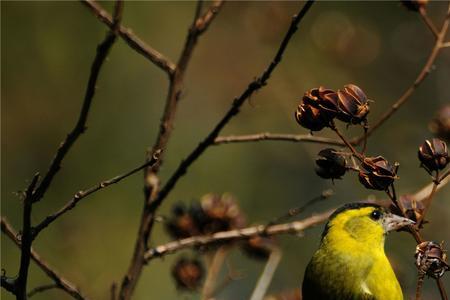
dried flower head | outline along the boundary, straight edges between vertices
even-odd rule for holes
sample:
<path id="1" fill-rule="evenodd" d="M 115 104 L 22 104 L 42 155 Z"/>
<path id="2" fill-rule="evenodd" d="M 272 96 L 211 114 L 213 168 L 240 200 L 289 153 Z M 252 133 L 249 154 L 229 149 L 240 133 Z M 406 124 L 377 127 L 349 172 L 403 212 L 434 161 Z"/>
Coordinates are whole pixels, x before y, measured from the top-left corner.
<path id="1" fill-rule="evenodd" d="M 358 86 L 351 84 L 344 86 L 344 90 L 338 90 L 337 94 L 338 96 L 338 104 L 339 112 L 337 118 L 342 121 L 351 124 L 358 124 L 362 123 L 366 121 L 367 114 L 369 113 L 369 102 L 367 97 L 363 91 Z"/>
<path id="2" fill-rule="evenodd" d="M 268 258 L 276 245 L 276 240 L 272 237 L 255 236 L 243 242 L 242 246 L 242 250 L 249 256 L 256 259 L 260 259 L 264 260 Z"/>
<path id="3" fill-rule="evenodd" d="M 388 161 L 381 156 L 375 157 L 369 157 L 364 159 L 361 165 L 361 169 L 359 173 L 359 179 L 362 184 L 368 189 L 381 190 L 387 190 L 397 177 L 398 164 L 391 165 Z"/>
<path id="4" fill-rule="evenodd" d="M 415 256 L 416 260 L 416 265 L 420 272 L 434 278 L 440 278 L 445 272 L 449 270 L 449 266 L 447 263 L 447 256 L 445 252 L 442 248 L 442 245 L 432 241 L 427 241 L 419 244 L 416 248 L 416 252 Z"/>
<path id="5" fill-rule="evenodd" d="M 197 225 L 198 221 L 194 219 L 193 209 L 186 208 L 183 204 L 180 203 L 173 206 L 171 215 L 165 224 L 165 227 L 168 233 L 175 239 L 187 238 L 191 236 L 200 234 L 200 230 Z"/>
<path id="6" fill-rule="evenodd" d="M 450 160 L 448 155 L 448 151 L 447 146 L 445 142 L 439 139 L 434 138 L 430 140 L 427 140 L 419 147 L 418 156 L 422 166 L 430 173 L 434 171 L 442 170 L 446 167 Z"/>
<path id="7" fill-rule="evenodd" d="M 246 225 L 246 220 L 235 199 L 232 195 L 228 194 L 219 195 L 213 194 L 207 194 L 202 197 L 200 201 L 200 205 L 205 217 L 203 221 L 200 225 L 203 233 L 207 234 L 226 230 L 242 228 Z"/>
<path id="8" fill-rule="evenodd" d="M 337 106 L 337 94 L 333 90 L 327 89 L 321 86 L 321 87 L 312 89 L 306 92 L 302 99 L 301 103 L 298 107 L 295 116 L 298 123 L 302 126 L 312 131 L 319 131 L 330 125 L 330 123 L 336 115 L 338 111 Z"/>
<path id="9" fill-rule="evenodd" d="M 420 9 L 425 7 L 428 2 L 428 0 L 401 0 L 401 2 L 408 10 L 415 11 L 419 11 Z"/>
<path id="10" fill-rule="evenodd" d="M 345 157 L 341 154 L 339 154 L 335 149 L 329 148 L 321 150 L 318 154 L 318 159 L 316 159 L 316 167 L 315 172 L 321 177 L 327 179 L 340 179 L 344 175 L 347 170 Z"/>
<path id="11" fill-rule="evenodd" d="M 200 261 L 196 259 L 189 259 L 185 257 L 178 259 L 172 269 L 172 275 L 176 283 L 178 289 L 194 291 L 200 287 L 202 280 L 204 276 L 204 269 Z"/>
<path id="12" fill-rule="evenodd" d="M 450 105 L 445 105 L 439 109 L 436 115 L 432 120 L 429 125 L 429 128 L 432 133 L 439 138 L 440 138 L 448 142 L 450 142 Z"/>

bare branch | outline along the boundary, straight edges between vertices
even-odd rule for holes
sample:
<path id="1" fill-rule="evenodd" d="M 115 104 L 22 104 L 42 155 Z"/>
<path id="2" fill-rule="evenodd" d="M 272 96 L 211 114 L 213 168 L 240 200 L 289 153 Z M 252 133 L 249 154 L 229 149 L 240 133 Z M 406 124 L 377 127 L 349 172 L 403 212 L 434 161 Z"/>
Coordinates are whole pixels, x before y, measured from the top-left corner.
<path id="1" fill-rule="evenodd" d="M 116 39 L 116 34 L 112 31 L 110 31 L 102 42 L 98 46 L 95 58 L 92 64 L 89 78 L 86 89 L 84 100 L 78 120 L 73 130 L 68 134 L 66 138 L 59 147 L 53 160 L 50 165 L 49 169 L 43 178 L 43 179 L 33 196 L 33 202 L 39 201 L 43 196 L 50 185 L 54 177 L 60 168 L 60 165 L 65 156 L 78 138 L 86 129 L 86 123 L 93 98 L 95 94 L 97 81 L 101 68 L 112 46 Z M 120 21 L 121 11 L 123 7 L 122 2 L 116 5 L 117 15 L 117 21 Z M 120 25 L 113 25 L 113 29 Z"/>
<path id="2" fill-rule="evenodd" d="M 35 226 L 33 231 L 34 237 L 38 235 L 41 231 L 52 223 L 62 215 L 75 207 L 79 201 L 88 196 L 92 194 L 113 184 L 115 184 L 128 177 L 149 166 L 155 165 L 159 158 L 160 151 L 156 151 L 151 160 L 147 161 L 142 165 L 135 168 L 121 175 L 116 176 L 110 179 L 103 181 L 96 185 L 88 189 L 81 191 L 77 192 L 65 205 L 56 212 L 48 216 L 36 226 Z"/>
<path id="3" fill-rule="evenodd" d="M 420 15 L 423 21 L 433 35 L 436 40 L 439 36 L 439 32 L 432 21 L 428 16 L 426 10 L 424 6 L 421 6 L 419 10 Z"/>
<path id="4" fill-rule="evenodd" d="M 203 16 L 199 17 L 196 21 L 195 26 L 199 34 L 201 34 L 208 29 L 209 26 L 214 19 L 217 15 L 222 6 L 223 6 L 224 2 L 223 0 L 217 0 L 213 2 L 213 3 L 205 13 Z"/>
<path id="5" fill-rule="evenodd" d="M 409 100 L 411 96 L 422 82 L 426 79 L 431 71 L 434 62 L 443 46 L 449 25 L 450 19 L 450 6 L 449 6 L 446 17 L 441 28 L 439 32 L 434 46 L 425 64 L 417 77 L 413 83 L 387 111 L 371 126 L 367 132 L 367 137 L 369 136 L 383 124 L 404 104 Z M 364 139 L 364 134 L 351 141 L 355 144 L 360 144 Z"/>
<path id="6" fill-rule="evenodd" d="M 213 243 L 226 241 L 247 239 L 259 235 L 274 235 L 303 232 L 304 230 L 322 223 L 328 219 L 328 218 L 335 209 L 332 209 L 309 217 L 303 220 L 269 226 L 263 225 L 254 226 L 241 229 L 219 232 L 209 235 L 195 236 L 170 242 L 164 245 L 161 245 L 147 251 L 144 257 L 146 262 L 147 262 L 157 257 L 161 257 L 189 247 L 204 246 Z"/>
<path id="7" fill-rule="evenodd" d="M 214 145 L 226 144 L 231 143 L 253 142 L 258 141 L 278 141 L 301 142 L 305 142 L 322 144 L 340 146 L 344 146 L 344 143 L 338 140 L 330 138 L 315 136 L 309 134 L 305 135 L 289 134 L 283 134 L 264 132 L 266 133 L 261 133 L 246 135 L 238 135 L 222 136 L 218 136 L 214 141 Z"/>
<path id="8" fill-rule="evenodd" d="M 46 273 L 48 277 L 52 279 L 59 287 L 73 297 L 78 300 L 87 300 L 88 298 L 82 295 L 82 293 L 77 289 L 75 285 L 66 279 L 51 267 L 49 265 L 35 250 L 31 248 L 30 252 L 32 260 Z M 6 234 L 20 249 L 21 246 L 21 242 L 18 238 L 19 235 L 4 217 L 1 217 L 1 228 L 2 232 Z"/>
<path id="9" fill-rule="evenodd" d="M 157 149 L 165 150 L 171 135 L 173 129 L 177 107 L 180 97 L 186 70 L 199 37 L 205 31 L 222 4 L 222 1 L 215 1 L 204 15 L 200 16 L 202 6 L 199 2 L 182 51 L 177 64 L 173 72 L 169 77 L 170 81 L 165 107 L 161 120 L 159 132 L 152 151 L 147 154 L 147 161 L 151 154 Z M 130 299 L 141 273 L 143 266 L 143 254 L 148 249 L 147 245 L 153 222 L 153 211 L 150 207 L 150 202 L 154 200 L 159 188 L 152 183 L 158 182 L 156 176 L 163 161 L 162 155 L 160 160 L 153 166 L 146 169 L 145 174 L 145 201 L 133 254 L 127 273 L 122 281 L 119 295 L 119 299 Z"/>
<path id="10" fill-rule="evenodd" d="M 162 54 L 148 45 L 133 33 L 132 30 L 123 26 L 118 26 L 118 33 L 123 40 L 133 49 L 156 65 L 163 70 L 170 76 L 175 70 L 175 64 L 172 62 Z M 91 10 L 97 18 L 109 27 L 112 28 L 113 22 L 113 18 L 109 15 L 107 11 L 102 8 L 96 1 L 92 0 L 81 0 L 83 4 Z"/>
<path id="11" fill-rule="evenodd" d="M 23 223 L 22 227 L 21 240 L 21 253 L 19 273 L 17 278 L 15 281 L 15 294 L 18 300 L 26 299 L 26 291 L 28 276 L 31 252 L 31 246 L 33 239 L 31 224 L 31 215 L 33 202 L 32 201 L 32 197 L 36 186 L 39 179 L 39 173 L 36 173 L 33 178 L 25 193 L 23 204 L 24 204 L 22 221 Z"/>
<path id="12" fill-rule="evenodd" d="M 159 133 L 155 143 L 152 149 L 165 149 L 170 138 L 174 125 L 175 117 L 183 83 L 185 74 L 194 49 L 197 43 L 199 36 L 206 31 L 207 28 L 212 21 L 224 2 L 220 0 L 219 1 L 215 1 L 205 14 L 197 18 L 197 14 L 199 14 L 201 9 L 201 2 L 199 2 L 196 15 L 189 29 L 186 39 L 184 47 L 182 51 L 173 75 L 171 79 L 163 115 L 161 120 Z M 152 168 L 148 169 L 147 175 L 153 173 L 157 173 L 163 161 L 163 156 L 158 164 Z"/>

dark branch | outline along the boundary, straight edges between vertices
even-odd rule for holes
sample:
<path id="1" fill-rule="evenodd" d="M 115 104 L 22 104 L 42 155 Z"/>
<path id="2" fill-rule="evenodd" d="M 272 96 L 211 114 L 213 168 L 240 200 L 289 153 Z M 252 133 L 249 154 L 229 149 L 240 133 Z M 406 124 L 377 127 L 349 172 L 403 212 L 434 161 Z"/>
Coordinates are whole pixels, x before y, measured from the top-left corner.
<path id="1" fill-rule="evenodd" d="M 86 129 L 86 123 L 96 89 L 97 80 L 102 66 L 112 46 L 116 39 L 116 35 L 114 31 L 110 31 L 102 42 L 98 46 L 95 58 L 92 64 L 90 74 L 87 85 L 84 99 L 77 123 L 73 129 L 59 147 L 53 160 L 50 165 L 49 169 L 43 178 L 43 179 L 33 196 L 33 202 L 39 201 L 43 196 L 47 190 L 56 174 L 59 170 L 62 161 L 72 146 L 78 138 Z M 123 7 L 121 0 L 116 7 L 116 21 L 120 21 L 121 12 Z M 112 24 L 112 30 L 115 30 L 119 24 Z"/>
<path id="2" fill-rule="evenodd" d="M 149 166 L 153 165 L 158 161 L 159 157 L 160 151 L 158 151 L 153 155 L 152 159 L 142 165 L 135 168 L 121 175 L 116 176 L 108 180 L 103 181 L 96 185 L 88 189 L 81 191 L 77 192 L 65 205 L 56 212 L 48 216 L 36 226 L 35 225 L 33 232 L 35 238 L 41 231 L 52 223 L 62 215 L 75 207 L 79 201 L 88 196 L 94 193 L 111 185 L 115 184 L 128 177 Z"/>
<path id="3" fill-rule="evenodd" d="M 30 260 L 31 252 L 31 245 L 33 240 L 31 224 L 31 214 L 33 202 L 32 201 L 32 197 L 39 178 L 39 173 L 36 173 L 33 178 L 25 193 L 23 204 L 24 204 L 22 221 L 23 223 L 21 237 L 21 253 L 19 273 L 17 278 L 15 281 L 15 293 L 18 300 L 26 299 L 26 290 Z"/>
<path id="4" fill-rule="evenodd" d="M 38 265 L 40 269 L 44 271 L 47 275 L 50 278 L 63 290 L 74 298 L 78 300 L 87 300 L 88 298 L 82 295 L 82 293 L 77 289 L 75 285 L 66 279 L 51 267 L 49 265 L 35 250 L 31 248 L 30 252 L 32 260 Z M 21 248 L 21 242 L 18 238 L 18 234 L 5 218 L 1 216 L 1 231 L 5 234 L 15 243 L 17 247 Z M 2 277 L 2 283 L 3 281 L 3 275 Z"/>
<path id="5" fill-rule="evenodd" d="M 199 2 L 182 51 L 176 67 L 169 77 L 170 82 L 164 110 L 161 120 L 159 133 L 151 151 L 147 155 L 147 161 L 151 154 L 157 149 L 165 150 L 172 133 L 178 104 L 180 97 L 186 70 L 199 37 L 207 28 L 217 13 L 222 4 L 221 0 L 214 2 L 205 14 L 201 16 L 202 1 Z M 123 279 L 119 294 L 119 299 L 130 299 L 141 273 L 143 265 L 143 255 L 147 248 L 147 242 L 149 238 L 153 222 L 153 213 L 150 209 L 150 202 L 154 200 L 155 196 L 158 191 L 158 180 L 156 175 L 164 158 L 162 156 L 160 160 L 156 165 L 146 169 L 145 176 L 145 201 L 133 254 L 127 273 Z"/>
<path id="6" fill-rule="evenodd" d="M 175 64 L 172 62 L 162 54 L 148 45 L 133 33 L 132 30 L 123 26 L 118 26 L 118 33 L 123 40 L 133 49 L 156 65 L 170 75 L 174 72 L 175 68 Z M 113 19 L 96 1 L 90 0 L 81 0 L 83 4 L 91 10 L 97 18 L 109 27 L 112 28 L 113 23 Z"/>

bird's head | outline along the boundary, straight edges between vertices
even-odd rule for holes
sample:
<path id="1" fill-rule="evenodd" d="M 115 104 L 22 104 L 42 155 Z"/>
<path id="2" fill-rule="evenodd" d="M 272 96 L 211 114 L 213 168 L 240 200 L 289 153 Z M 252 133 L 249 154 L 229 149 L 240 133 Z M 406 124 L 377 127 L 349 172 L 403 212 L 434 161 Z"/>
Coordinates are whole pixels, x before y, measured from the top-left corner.
<path id="1" fill-rule="evenodd" d="M 354 242 L 359 242 L 369 247 L 383 247 L 384 243 L 384 238 L 386 234 L 392 231 L 401 229 L 403 227 L 414 224 L 412 220 L 393 214 L 388 211 L 384 208 L 378 205 L 370 203 L 352 203 L 345 205 L 334 212 L 330 217 L 322 236 L 322 241 L 335 242 L 339 241 L 339 244 L 345 245 L 345 241 Z"/>

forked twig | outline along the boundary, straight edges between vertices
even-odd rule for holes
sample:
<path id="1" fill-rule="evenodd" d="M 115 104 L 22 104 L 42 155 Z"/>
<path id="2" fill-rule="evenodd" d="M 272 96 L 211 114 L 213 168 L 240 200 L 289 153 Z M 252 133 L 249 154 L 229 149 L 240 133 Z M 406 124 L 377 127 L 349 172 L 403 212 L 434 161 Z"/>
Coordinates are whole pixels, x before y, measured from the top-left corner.
<path id="1" fill-rule="evenodd" d="M 32 248 L 30 254 L 33 261 L 38 265 L 40 269 L 44 271 L 47 275 L 50 278 L 63 290 L 74 298 L 78 300 L 87 300 L 88 298 L 83 295 L 74 284 L 65 278 L 56 271 Z M 5 234 L 15 243 L 17 247 L 21 248 L 21 242 L 18 238 L 18 233 L 7 220 L 3 217 L 1 217 L 1 231 Z M 3 275 L 2 280 L 3 282 Z"/>

